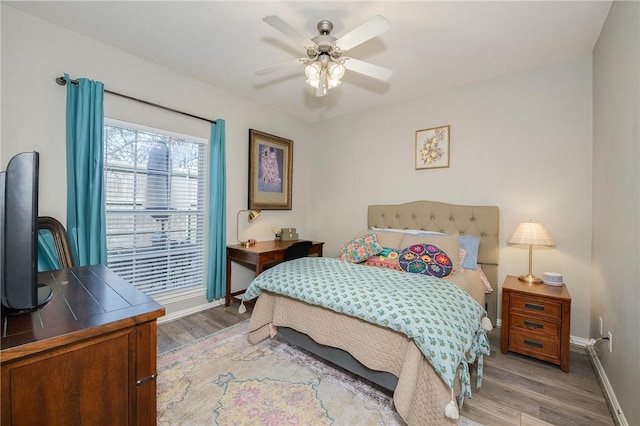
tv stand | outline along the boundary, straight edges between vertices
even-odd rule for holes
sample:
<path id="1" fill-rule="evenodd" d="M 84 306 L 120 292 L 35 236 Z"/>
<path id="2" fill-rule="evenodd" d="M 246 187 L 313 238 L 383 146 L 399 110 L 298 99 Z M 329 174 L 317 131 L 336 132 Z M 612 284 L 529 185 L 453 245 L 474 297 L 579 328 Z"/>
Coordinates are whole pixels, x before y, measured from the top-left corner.
<path id="1" fill-rule="evenodd" d="M 43 289 L 54 292 L 48 303 L 34 311 L 16 315 L 8 315 L 2 310 L 3 325 L 0 356 L 0 424 L 92 424 L 147 425 L 156 423 L 156 319 L 164 314 L 164 308 L 103 265 L 56 270 L 40 273 L 38 282 L 48 285 Z"/>

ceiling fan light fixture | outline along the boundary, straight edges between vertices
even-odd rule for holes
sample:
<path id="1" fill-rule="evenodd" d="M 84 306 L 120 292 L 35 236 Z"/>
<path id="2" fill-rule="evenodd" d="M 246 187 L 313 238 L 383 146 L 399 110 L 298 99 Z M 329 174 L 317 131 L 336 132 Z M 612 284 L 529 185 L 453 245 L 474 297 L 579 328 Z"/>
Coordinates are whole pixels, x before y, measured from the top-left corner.
<path id="1" fill-rule="evenodd" d="M 390 26 L 388 22 L 384 17 L 377 15 L 337 39 L 331 35 L 333 24 L 327 20 L 320 21 L 317 26 L 319 34 L 312 38 L 302 34 L 276 15 L 263 17 L 263 21 L 270 25 L 293 40 L 305 47 L 307 56 L 257 71 L 256 74 L 261 75 L 275 71 L 287 66 L 301 63 L 305 64 L 306 83 L 316 89 L 316 96 L 326 96 L 329 90 L 340 85 L 347 68 L 351 71 L 373 78 L 384 81 L 391 77 L 392 71 L 382 67 L 352 58 L 342 56 L 347 51 L 389 30 Z"/>
<path id="2" fill-rule="evenodd" d="M 344 76 L 345 72 L 345 68 L 341 63 L 333 62 L 328 66 L 329 70 L 330 79 L 338 81 Z"/>
<path id="3" fill-rule="evenodd" d="M 328 79 L 328 89 L 331 89 L 336 87 L 340 85 L 341 83 L 341 81 L 340 80 Z"/>
<path id="4" fill-rule="evenodd" d="M 306 75 L 308 79 L 317 81 L 319 78 L 320 72 L 322 68 L 322 65 L 318 62 L 317 61 L 310 64 L 305 67 L 305 75 Z"/>
<path id="5" fill-rule="evenodd" d="M 319 87 L 319 79 L 314 79 L 316 80 L 311 79 L 307 79 L 305 82 L 312 87 L 316 89 Z"/>

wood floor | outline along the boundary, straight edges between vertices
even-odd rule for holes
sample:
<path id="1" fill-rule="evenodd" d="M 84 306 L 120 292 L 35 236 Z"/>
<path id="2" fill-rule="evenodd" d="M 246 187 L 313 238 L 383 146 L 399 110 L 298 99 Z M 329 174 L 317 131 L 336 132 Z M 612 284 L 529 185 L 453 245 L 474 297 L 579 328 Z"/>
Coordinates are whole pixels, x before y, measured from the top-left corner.
<path id="1" fill-rule="evenodd" d="M 462 411 L 463 416 L 487 426 L 502 425 L 534 426 L 539 425 L 614 425 L 593 369 L 583 348 L 571 348 L 570 374 L 564 373 L 556 366 L 515 354 L 501 354 L 499 348 L 499 329 L 495 329 L 489 334 L 491 345 L 491 356 L 485 357 L 482 389 L 473 392 L 473 399 L 466 399 Z M 237 313 L 238 304 L 234 304 L 230 308 L 216 307 L 173 321 L 158 326 L 158 354 L 162 353 L 205 336 L 249 318 L 251 314 L 250 308 L 242 315 Z M 471 383 L 475 383 L 475 373 Z"/>

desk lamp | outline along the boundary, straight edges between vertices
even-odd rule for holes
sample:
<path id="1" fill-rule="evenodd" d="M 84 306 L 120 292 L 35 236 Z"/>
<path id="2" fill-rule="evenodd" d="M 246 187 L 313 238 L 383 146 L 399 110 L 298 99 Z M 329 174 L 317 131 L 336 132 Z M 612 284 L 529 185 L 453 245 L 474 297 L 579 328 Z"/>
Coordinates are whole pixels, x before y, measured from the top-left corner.
<path id="1" fill-rule="evenodd" d="M 261 214 L 261 210 L 240 210 L 237 214 L 237 239 L 239 243 L 245 247 L 249 247 L 250 245 L 249 241 L 241 241 L 239 238 L 239 226 L 240 214 L 244 212 L 248 212 L 248 222 L 251 223 L 258 218 Z"/>

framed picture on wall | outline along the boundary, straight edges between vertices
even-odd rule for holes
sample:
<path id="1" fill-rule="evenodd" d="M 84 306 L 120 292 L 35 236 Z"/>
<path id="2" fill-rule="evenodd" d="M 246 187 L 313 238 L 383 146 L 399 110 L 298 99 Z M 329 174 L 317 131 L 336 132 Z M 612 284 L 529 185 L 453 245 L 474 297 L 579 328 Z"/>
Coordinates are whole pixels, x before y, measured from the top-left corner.
<path id="1" fill-rule="evenodd" d="M 248 208 L 263 210 L 292 210 L 292 173 L 293 141 L 252 129 L 249 129 L 249 187 Z"/>
<path id="2" fill-rule="evenodd" d="M 444 168 L 449 167 L 449 161 L 450 125 L 426 129 L 416 131 L 415 144 L 415 166 L 416 170 L 421 169 Z"/>

